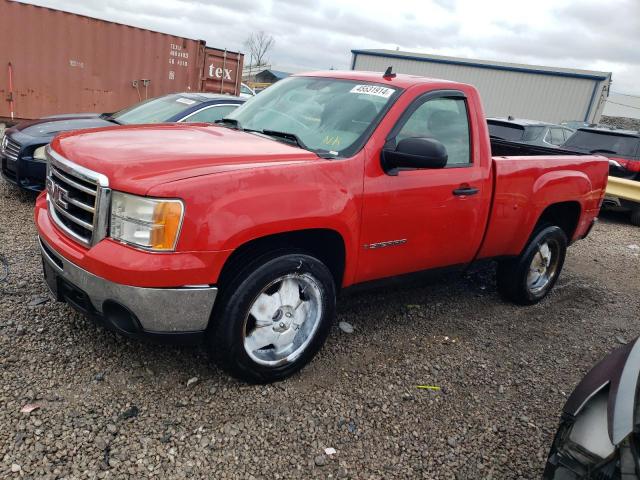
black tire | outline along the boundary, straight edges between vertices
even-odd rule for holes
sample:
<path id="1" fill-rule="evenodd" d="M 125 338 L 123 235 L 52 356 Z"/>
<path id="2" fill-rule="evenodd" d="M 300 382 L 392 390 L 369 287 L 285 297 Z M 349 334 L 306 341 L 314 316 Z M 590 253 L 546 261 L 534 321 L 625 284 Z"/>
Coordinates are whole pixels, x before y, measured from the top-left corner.
<path id="1" fill-rule="evenodd" d="M 497 283 L 498 291 L 504 299 L 520 305 L 532 305 L 543 299 L 553 287 L 559 276 L 564 263 L 567 246 L 567 238 L 562 229 L 556 226 L 542 226 L 535 231 L 531 239 L 519 257 L 499 262 L 497 272 Z M 528 280 L 530 269 L 539 250 L 539 246 L 548 244 L 551 252 L 551 260 L 554 266 L 553 271 L 544 287 L 538 290 L 529 285 Z M 540 261 L 538 257 L 535 261 Z"/>
<path id="2" fill-rule="evenodd" d="M 631 224 L 636 226 L 640 226 L 640 207 L 637 207 L 630 211 L 630 220 Z"/>
<path id="3" fill-rule="evenodd" d="M 269 254 L 255 260 L 236 273 L 233 279 L 223 286 L 220 301 L 216 305 L 207 335 L 207 346 L 211 359 L 225 371 L 237 378 L 250 383 L 267 383 L 285 379 L 305 366 L 322 347 L 330 331 L 335 314 L 336 289 L 333 277 L 328 268 L 317 258 L 302 252 L 285 252 L 281 251 Z M 266 287 L 281 277 L 292 274 L 299 275 L 314 279 L 320 292 L 318 304 L 322 306 L 314 333 L 310 334 L 308 343 L 294 360 L 277 365 L 263 365 L 252 359 L 246 350 L 244 342 L 250 308 Z"/>

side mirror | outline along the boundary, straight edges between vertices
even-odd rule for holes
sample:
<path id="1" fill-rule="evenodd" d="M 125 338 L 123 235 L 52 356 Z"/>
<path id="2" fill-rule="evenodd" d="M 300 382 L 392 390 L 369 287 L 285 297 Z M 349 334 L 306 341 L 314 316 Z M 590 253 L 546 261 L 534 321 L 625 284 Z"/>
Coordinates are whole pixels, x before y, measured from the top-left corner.
<path id="1" fill-rule="evenodd" d="M 448 155 L 445 146 L 436 139 L 423 137 L 402 139 L 397 145 L 395 149 L 383 149 L 382 154 L 382 162 L 384 170 L 391 175 L 397 175 L 399 169 L 405 168 L 412 169 L 433 169 L 445 167 L 448 159 Z"/>

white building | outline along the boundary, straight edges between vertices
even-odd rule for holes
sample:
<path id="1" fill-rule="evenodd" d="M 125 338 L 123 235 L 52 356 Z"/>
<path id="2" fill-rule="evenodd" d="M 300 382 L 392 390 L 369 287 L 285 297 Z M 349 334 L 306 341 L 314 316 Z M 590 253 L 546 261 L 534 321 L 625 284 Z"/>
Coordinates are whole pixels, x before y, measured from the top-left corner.
<path id="1" fill-rule="evenodd" d="M 509 116 L 553 122 L 575 120 L 598 123 L 608 95 L 611 78 L 611 72 L 603 72 L 488 61 L 377 49 L 367 50 L 352 50 L 352 70 L 384 72 L 388 66 L 393 66 L 394 72 L 438 78 L 472 84 L 479 90 L 487 117 L 504 117 Z"/>

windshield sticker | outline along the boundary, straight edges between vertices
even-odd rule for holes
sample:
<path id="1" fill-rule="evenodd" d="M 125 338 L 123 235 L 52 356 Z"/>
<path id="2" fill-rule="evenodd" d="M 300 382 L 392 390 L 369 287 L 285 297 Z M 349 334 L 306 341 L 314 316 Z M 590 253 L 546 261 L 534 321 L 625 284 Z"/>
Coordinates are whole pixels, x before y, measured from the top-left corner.
<path id="1" fill-rule="evenodd" d="M 388 98 L 394 93 L 394 89 L 389 88 L 380 86 L 372 85 L 357 85 L 351 89 L 350 93 L 362 94 L 378 96 L 384 98 Z"/>
<path id="2" fill-rule="evenodd" d="M 328 135 L 324 137 L 323 143 L 326 145 L 334 146 L 338 146 L 341 144 L 341 140 L 339 136 L 332 136 Z"/>
<path id="3" fill-rule="evenodd" d="M 176 99 L 176 102 L 181 103 L 188 105 L 192 105 L 197 102 L 194 100 L 189 99 L 185 98 L 180 98 Z"/>

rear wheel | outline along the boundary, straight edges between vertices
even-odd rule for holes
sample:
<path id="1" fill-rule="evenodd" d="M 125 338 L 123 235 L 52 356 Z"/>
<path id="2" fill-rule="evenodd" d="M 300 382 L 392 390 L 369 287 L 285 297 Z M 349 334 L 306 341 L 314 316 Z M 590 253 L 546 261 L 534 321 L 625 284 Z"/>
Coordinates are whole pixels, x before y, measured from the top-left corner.
<path id="1" fill-rule="evenodd" d="M 330 271 L 319 259 L 303 253 L 282 253 L 260 258 L 238 273 L 224 290 L 219 307 L 215 312 L 213 322 L 209 332 L 208 344 L 212 358 L 224 369 L 240 379 L 255 383 L 264 383 L 284 379 L 300 369 L 309 362 L 325 341 L 335 314 L 335 285 Z"/>
<path id="2" fill-rule="evenodd" d="M 632 210 L 631 209 L 630 217 L 630 221 L 633 225 L 638 226 L 640 226 L 640 205 Z"/>
<path id="3" fill-rule="evenodd" d="M 566 253 L 567 243 L 567 238 L 562 229 L 556 226 L 546 226 L 539 229 L 534 235 L 520 256 L 516 258 L 499 262 L 497 276 L 498 289 L 501 295 L 506 299 L 521 305 L 530 305 L 538 302 L 547 295 L 555 283 L 562 269 Z"/>

